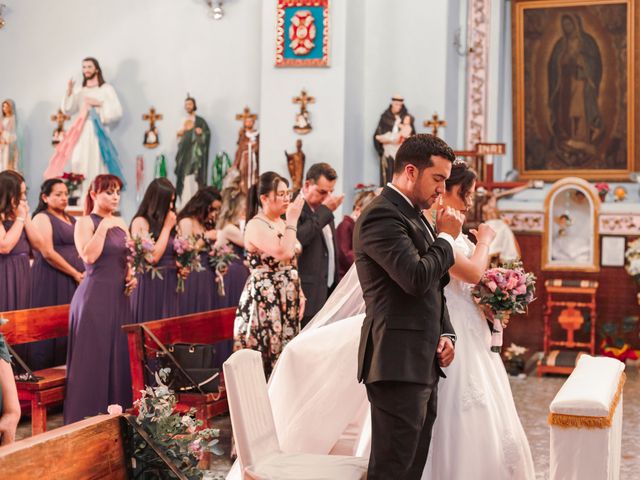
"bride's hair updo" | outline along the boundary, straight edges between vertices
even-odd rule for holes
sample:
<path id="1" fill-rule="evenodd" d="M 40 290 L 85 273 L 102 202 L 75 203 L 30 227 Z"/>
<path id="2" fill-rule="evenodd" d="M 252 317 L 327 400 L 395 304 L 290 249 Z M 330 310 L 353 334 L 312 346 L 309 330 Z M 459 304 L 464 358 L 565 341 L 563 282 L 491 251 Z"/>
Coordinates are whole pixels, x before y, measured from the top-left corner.
<path id="1" fill-rule="evenodd" d="M 464 160 L 457 160 L 453 162 L 450 176 L 446 181 L 446 189 L 449 193 L 455 185 L 461 185 L 458 194 L 460 198 L 464 201 L 467 197 L 474 183 L 477 179 L 477 175 L 475 171 L 469 167 L 469 166 Z"/>

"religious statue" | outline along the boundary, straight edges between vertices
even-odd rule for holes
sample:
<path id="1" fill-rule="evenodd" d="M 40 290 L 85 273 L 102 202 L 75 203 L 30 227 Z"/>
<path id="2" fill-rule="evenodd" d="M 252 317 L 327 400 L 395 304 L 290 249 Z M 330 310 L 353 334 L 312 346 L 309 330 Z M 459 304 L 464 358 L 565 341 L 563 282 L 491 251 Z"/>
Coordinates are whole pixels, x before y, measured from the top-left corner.
<path id="1" fill-rule="evenodd" d="M 408 116 L 408 111 L 404 104 L 404 98 L 400 95 L 394 95 L 391 99 L 391 103 L 381 116 L 373 138 L 374 142 L 374 146 L 380 158 L 380 184 L 383 186 L 390 182 L 393 174 L 393 158 L 389 153 L 385 154 L 385 149 L 383 143 L 379 140 L 380 136 L 390 132 L 396 135 L 399 131 L 404 118 Z M 410 117 L 410 122 L 412 133 L 416 133 L 413 123 L 413 117 Z"/>
<path id="2" fill-rule="evenodd" d="M 292 130 L 301 135 L 309 133 L 312 129 L 307 108 L 307 104 L 315 103 L 315 98 L 307 95 L 307 92 L 303 89 L 298 97 L 294 97 L 291 101 L 295 104 L 300 104 L 300 112 L 296 114 L 296 119 Z"/>
<path id="3" fill-rule="evenodd" d="M 558 149 L 564 153 L 564 158 L 572 166 L 579 166 L 583 159 L 595 154 L 594 143 L 601 139 L 604 129 L 599 104 L 599 89 L 603 74 L 601 52 L 593 36 L 585 32 L 579 15 L 565 13 L 561 18 L 562 37 L 555 42 L 548 64 L 548 103 L 551 131 L 555 133 L 555 142 Z"/>
<path id="4" fill-rule="evenodd" d="M 117 151 L 108 133 L 108 126 L 119 120 L 122 115 L 122 108 L 114 88 L 104 80 L 102 69 L 95 58 L 87 57 L 82 61 L 82 87 L 77 89 L 73 78 L 69 80 L 61 109 L 64 114 L 77 114 L 76 118 L 61 142 L 57 144 L 55 152 L 45 173 L 45 179 L 62 176 L 65 165 L 70 161 L 70 168 L 73 173 L 82 174 L 90 183 L 98 174 L 109 173 L 115 175 L 125 182 L 124 176 L 119 161 Z"/>
<path id="5" fill-rule="evenodd" d="M 9 169 L 14 170 L 18 170 L 19 154 L 17 136 L 17 127 L 15 103 L 11 100 L 7 99 L 2 102 L 1 108 L 2 112 L 2 119 L 0 123 L 0 171 Z"/>
<path id="6" fill-rule="evenodd" d="M 438 114 L 434 112 L 431 119 L 423 121 L 423 126 L 433 129 L 432 130 L 431 134 L 437 137 L 439 128 L 448 126 L 446 120 L 440 119 Z"/>
<path id="7" fill-rule="evenodd" d="M 401 122 L 397 129 L 381 134 L 375 136 L 375 139 L 383 145 L 383 154 L 381 160 L 383 170 L 387 172 L 387 177 L 388 181 L 393 176 L 393 172 L 395 157 L 400 146 L 406 139 L 415 134 L 414 125 L 414 116 L 407 114 L 402 117 Z"/>
<path id="8" fill-rule="evenodd" d="M 56 122 L 56 127 L 53 132 L 51 142 L 54 147 L 63 140 L 66 133 L 64 126 L 65 121 L 69 120 L 70 116 L 65 114 L 60 107 L 55 114 L 50 117 L 52 122 Z"/>
<path id="9" fill-rule="evenodd" d="M 285 149 L 285 154 L 287 161 L 288 170 L 292 181 L 293 189 L 298 192 L 302 187 L 305 159 L 305 155 L 302 149 L 302 140 L 298 139 L 296 142 L 296 151 L 292 153 L 288 153 Z"/>
<path id="10" fill-rule="evenodd" d="M 156 148 L 159 144 L 159 135 L 157 127 L 155 126 L 155 122 L 163 119 L 163 115 L 156 112 L 154 107 L 151 107 L 148 114 L 143 114 L 142 119 L 150 122 L 149 129 L 145 132 L 143 142 L 143 146 L 151 149 Z"/>
<path id="11" fill-rule="evenodd" d="M 238 170 L 240 174 L 240 186 L 242 193 L 248 194 L 250 187 L 257 183 L 259 175 L 259 132 L 254 127 L 257 119 L 257 115 L 250 112 L 249 108 L 245 107 L 242 114 L 236 114 L 236 120 L 242 121 L 243 125 L 239 132 L 237 143 L 238 147 L 235 156 L 232 168 Z"/>
<path id="12" fill-rule="evenodd" d="M 184 105 L 187 115 L 183 122 L 183 126 L 177 133 L 179 140 L 175 171 L 176 177 L 176 194 L 183 206 L 195 194 L 198 189 L 207 186 L 208 157 L 211 134 L 207 123 L 203 118 L 195 114 L 197 110 L 196 100 L 187 94 Z"/>

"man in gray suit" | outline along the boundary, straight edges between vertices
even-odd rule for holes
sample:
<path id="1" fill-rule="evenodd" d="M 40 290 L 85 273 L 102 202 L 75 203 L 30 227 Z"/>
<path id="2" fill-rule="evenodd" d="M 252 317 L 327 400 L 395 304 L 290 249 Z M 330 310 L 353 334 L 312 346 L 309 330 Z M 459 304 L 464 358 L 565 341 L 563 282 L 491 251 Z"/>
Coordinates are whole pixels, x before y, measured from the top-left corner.
<path id="1" fill-rule="evenodd" d="M 445 190 L 445 181 L 449 177 L 455 155 L 445 142 L 434 136 L 422 134 L 411 137 L 404 142 L 397 153 L 393 179 L 362 213 L 356 224 L 354 235 L 355 262 L 366 306 L 366 314 L 362 328 L 358 358 L 358 379 L 365 383 L 371 407 L 372 441 L 368 479 L 420 480 L 427 457 L 433 424 L 436 418 L 438 378 L 445 375 L 441 368 L 449 365 L 454 356 L 455 333 L 448 316 L 443 290 L 449 280 L 448 271 L 455 261 L 453 249 L 455 238 L 459 235 L 464 218 L 459 212 L 449 208 L 439 210 L 436 223 L 437 234 L 422 214 L 422 210 L 430 207 Z"/>

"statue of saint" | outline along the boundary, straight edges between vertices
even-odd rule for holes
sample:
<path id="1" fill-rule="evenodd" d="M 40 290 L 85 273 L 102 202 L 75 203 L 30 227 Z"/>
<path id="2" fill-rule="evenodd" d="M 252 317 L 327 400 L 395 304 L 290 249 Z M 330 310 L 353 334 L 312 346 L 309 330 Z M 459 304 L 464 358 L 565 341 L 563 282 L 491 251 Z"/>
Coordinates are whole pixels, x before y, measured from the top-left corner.
<path id="1" fill-rule="evenodd" d="M 374 134 L 374 146 L 380 158 L 380 185 L 383 186 L 390 182 L 393 174 L 393 158 L 387 150 L 386 155 L 383 142 L 392 144 L 391 138 L 399 139 L 399 134 L 403 120 L 407 116 L 411 117 L 407 120 L 410 124 L 411 132 L 415 134 L 415 129 L 413 123 L 413 117 L 409 115 L 407 109 L 404 104 L 404 98 L 400 95 L 394 95 L 388 108 L 383 113 L 380 118 L 378 126 Z M 387 140 L 386 134 L 391 134 Z"/>
<path id="2" fill-rule="evenodd" d="M 84 175 L 85 179 L 90 182 L 99 174 L 110 173 L 125 181 L 119 162 L 117 151 L 108 134 L 108 126 L 118 121 L 122 115 L 122 108 L 115 90 L 111 85 L 105 82 L 99 62 L 95 58 L 87 57 L 82 61 L 82 88 L 75 88 L 74 78 L 69 80 L 61 108 L 63 114 L 78 114 L 66 135 L 56 146 L 56 150 L 45 173 L 45 178 L 61 177 L 66 164 L 70 161 L 69 167 L 71 172 Z"/>
<path id="3" fill-rule="evenodd" d="M 240 174 L 240 188 L 243 194 L 247 194 L 250 187 L 258 182 L 259 174 L 259 132 L 254 128 L 257 115 L 248 113 L 248 108 L 245 114 L 241 114 L 239 119 L 242 119 L 243 125 L 239 132 L 237 143 L 238 146 L 232 167 L 238 170 Z"/>
<path id="4" fill-rule="evenodd" d="M 180 205 L 184 205 L 196 192 L 200 188 L 207 186 L 207 176 L 209 149 L 211 134 L 207 123 L 203 118 L 195 114 L 197 107 L 195 99 L 188 95 L 184 103 L 184 107 L 187 114 L 182 127 L 177 134 L 179 141 L 175 167 L 176 181 L 176 194 L 180 201 Z"/>
<path id="5" fill-rule="evenodd" d="M 7 170 L 18 170 L 19 156 L 17 138 L 17 127 L 15 103 L 11 100 L 7 99 L 2 102 L 1 108 L 2 118 L 0 122 L 0 171 Z"/>
<path id="6" fill-rule="evenodd" d="M 288 153 L 285 149 L 285 154 L 287 161 L 288 170 L 292 181 L 293 189 L 296 191 L 300 190 L 302 186 L 303 177 L 305 161 L 305 155 L 302 149 L 302 140 L 298 139 L 296 142 L 296 151 L 292 153 Z"/>

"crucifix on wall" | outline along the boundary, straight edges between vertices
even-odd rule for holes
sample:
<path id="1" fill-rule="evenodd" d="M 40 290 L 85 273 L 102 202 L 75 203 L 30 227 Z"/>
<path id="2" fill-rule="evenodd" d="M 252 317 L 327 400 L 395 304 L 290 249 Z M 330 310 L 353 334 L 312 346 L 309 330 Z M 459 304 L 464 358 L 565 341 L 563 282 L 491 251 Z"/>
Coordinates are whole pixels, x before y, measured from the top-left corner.
<path id="1" fill-rule="evenodd" d="M 310 132 L 312 128 L 309 118 L 309 113 L 306 106 L 309 104 L 315 103 L 315 97 L 309 96 L 304 88 L 299 95 L 291 100 L 295 104 L 300 104 L 300 112 L 296 116 L 295 124 L 293 127 L 294 131 L 299 134 L 306 134 Z"/>
<path id="2" fill-rule="evenodd" d="M 426 127 L 432 129 L 432 135 L 438 137 L 438 129 L 447 126 L 447 122 L 443 119 L 440 119 L 438 114 L 434 113 L 430 120 L 425 120 L 422 125 Z"/>
<path id="3" fill-rule="evenodd" d="M 159 135 L 155 122 L 163 119 L 163 114 L 157 113 L 154 107 L 151 107 L 148 113 L 143 114 L 142 119 L 145 121 L 149 121 L 149 128 L 144 135 L 143 146 L 151 149 L 156 148 L 159 144 Z"/>
<path id="4" fill-rule="evenodd" d="M 65 132 L 64 127 L 65 122 L 70 119 L 70 116 L 65 114 L 61 109 L 58 109 L 57 113 L 51 116 L 51 121 L 56 122 L 56 127 L 53 132 L 52 137 L 52 145 L 55 146 L 63 140 Z"/>

